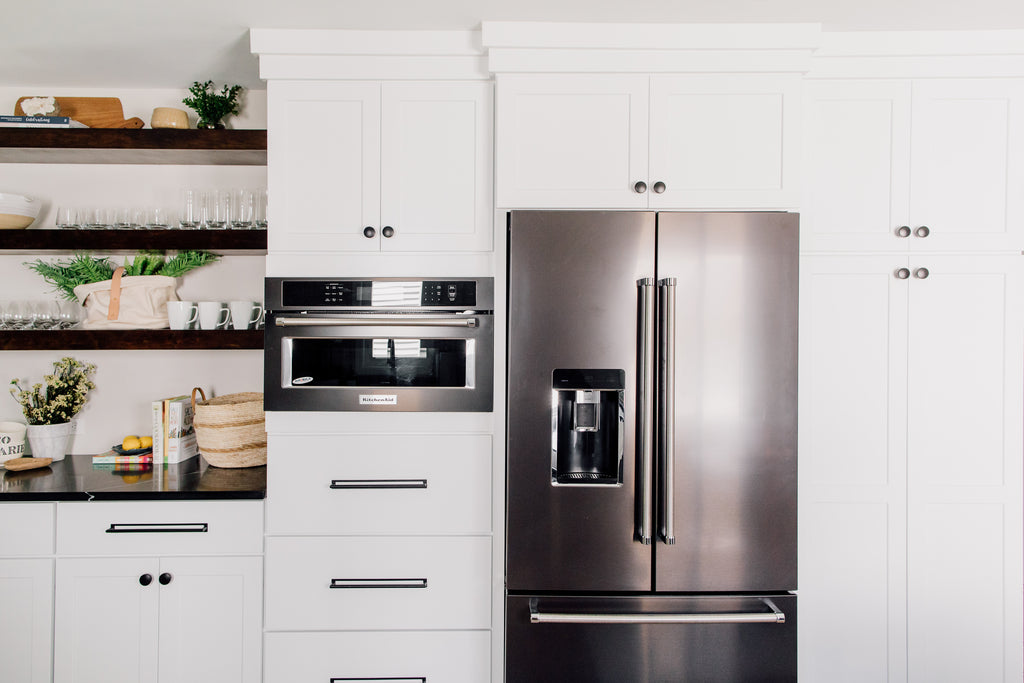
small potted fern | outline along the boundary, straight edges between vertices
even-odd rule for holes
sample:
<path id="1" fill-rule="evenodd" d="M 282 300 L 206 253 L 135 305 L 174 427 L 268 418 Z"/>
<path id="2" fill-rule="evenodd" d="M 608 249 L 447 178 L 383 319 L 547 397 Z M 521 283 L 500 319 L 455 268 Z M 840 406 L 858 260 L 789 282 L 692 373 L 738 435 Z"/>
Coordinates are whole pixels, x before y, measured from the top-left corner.
<path id="1" fill-rule="evenodd" d="M 219 260 L 219 255 L 205 251 L 181 251 L 170 258 L 158 251 L 141 252 L 132 259 L 126 257 L 123 266 L 115 266 L 108 257 L 95 257 L 85 253 L 79 253 L 69 260 L 48 263 L 40 260 L 24 264 L 43 277 L 64 299 L 80 302 L 86 309 L 86 317 L 81 326 L 87 329 L 160 329 L 169 327 L 166 302 L 179 300 L 176 292 L 177 278 L 194 269 Z"/>
<path id="2" fill-rule="evenodd" d="M 239 111 L 239 104 L 237 98 L 242 90 L 242 86 L 236 85 L 230 87 L 225 84 L 219 94 L 214 90 L 213 81 L 209 80 L 203 83 L 195 82 L 189 88 L 190 96 L 181 100 L 184 104 L 195 111 L 198 117 L 197 129 L 222 129 L 226 127 L 221 120 L 230 115 L 237 115 Z"/>

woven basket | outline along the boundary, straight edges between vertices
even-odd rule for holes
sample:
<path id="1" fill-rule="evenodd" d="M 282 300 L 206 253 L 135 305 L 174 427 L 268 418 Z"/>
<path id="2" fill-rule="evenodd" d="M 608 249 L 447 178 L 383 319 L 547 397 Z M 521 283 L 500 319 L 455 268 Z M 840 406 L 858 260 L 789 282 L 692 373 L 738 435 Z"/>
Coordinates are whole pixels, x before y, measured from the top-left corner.
<path id="1" fill-rule="evenodd" d="M 192 390 L 193 419 L 199 451 L 211 466 L 226 468 L 252 467 L 266 464 L 266 435 L 262 393 L 247 392 L 224 395 L 207 400 L 202 388 L 197 387 Z M 196 400 L 197 393 L 203 397 L 201 401 Z"/>

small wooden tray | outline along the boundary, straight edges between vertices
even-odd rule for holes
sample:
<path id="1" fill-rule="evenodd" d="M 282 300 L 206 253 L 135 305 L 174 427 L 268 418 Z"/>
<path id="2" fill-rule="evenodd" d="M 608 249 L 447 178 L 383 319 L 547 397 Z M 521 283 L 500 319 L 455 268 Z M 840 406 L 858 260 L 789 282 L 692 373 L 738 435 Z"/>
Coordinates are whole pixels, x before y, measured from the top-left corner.
<path id="1" fill-rule="evenodd" d="M 53 463 L 51 458 L 24 457 L 7 460 L 2 464 L 8 471 L 20 471 L 45 467 Z"/>
<path id="2" fill-rule="evenodd" d="M 141 128 L 145 125 L 142 119 L 135 117 L 125 120 L 123 113 L 122 103 L 117 97 L 56 97 L 55 99 L 60 106 L 59 116 L 67 116 L 91 128 Z M 25 115 L 21 105 L 22 101 L 30 97 L 26 96 L 18 98 L 14 114 L 18 116 Z"/>

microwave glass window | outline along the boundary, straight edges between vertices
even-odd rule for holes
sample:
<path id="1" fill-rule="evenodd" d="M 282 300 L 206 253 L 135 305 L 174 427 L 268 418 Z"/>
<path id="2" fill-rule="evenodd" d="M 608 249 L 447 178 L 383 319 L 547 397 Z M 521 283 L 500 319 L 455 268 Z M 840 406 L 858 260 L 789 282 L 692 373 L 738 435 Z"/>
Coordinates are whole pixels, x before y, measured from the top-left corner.
<path id="1" fill-rule="evenodd" d="M 285 378 L 285 384 L 297 387 L 446 387 L 459 388 L 471 386 L 474 373 L 474 341 L 465 339 L 346 338 L 338 339 L 307 338 L 291 340 L 290 378 Z"/>

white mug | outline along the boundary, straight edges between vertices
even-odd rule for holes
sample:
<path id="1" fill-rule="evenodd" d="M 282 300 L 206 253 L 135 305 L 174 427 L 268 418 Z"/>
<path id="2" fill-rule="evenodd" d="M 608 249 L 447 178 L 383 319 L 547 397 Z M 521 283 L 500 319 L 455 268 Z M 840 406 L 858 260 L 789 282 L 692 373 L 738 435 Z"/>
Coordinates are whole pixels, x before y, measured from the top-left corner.
<path id="1" fill-rule="evenodd" d="M 175 330 L 180 330 L 189 329 L 192 324 L 197 320 L 198 311 L 194 303 L 190 301 L 170 301 L 166 303 L 170 329 Z"/>
<path id="2" fill-rule="evenodd" d="M 245 330 L 251 325 L 258 322 L 263 310 L 260 304 L 249 301 L 231 301 L 229 304 L 230 316 L 232 327 L 237 330 Z"/>
<path id="3" fill-rule="evenodd" d="M 199 328 L 205 330 L 213 330 L 226 323 L 229 315 L 228 309 L 224 308 L 222 302 L 208 301 L 198 302 L 198 312 Z"/>
<path id="4" fill-rule="evenodd" d="M 0 463 L 10 459 L 24 457 L 25 453 L 25 444 L 26 424 L 22 422 L 10 421 L 0 421 Z"/>

